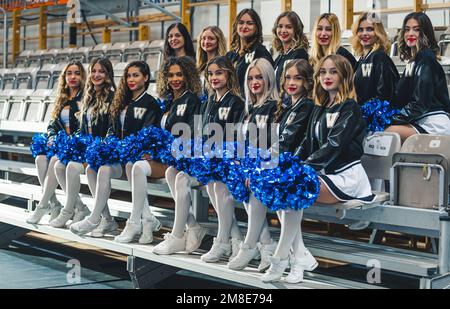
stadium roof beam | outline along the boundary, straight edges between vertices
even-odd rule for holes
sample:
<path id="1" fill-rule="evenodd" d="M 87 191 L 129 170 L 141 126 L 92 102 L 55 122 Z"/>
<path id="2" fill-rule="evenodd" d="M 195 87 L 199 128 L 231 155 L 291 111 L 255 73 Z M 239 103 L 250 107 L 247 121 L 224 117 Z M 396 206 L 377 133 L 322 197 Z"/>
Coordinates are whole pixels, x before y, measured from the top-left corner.
<path id="1" fill-rule="evenodd" d="M 177 21 L 181 21 L 181 17 L 169 11 L 160 5 L 154 3 L 149 0 L 144 0 L 143 3 L 144 5 L 140 7 L 141 9 L 147 7 L 153 8 L 167 15 L 172 17 Z M 179 5 L 177 2 L 176 5 Z M 175 5 L 174 3 L 173 5 Z"/>
<path id="2" fill-rule="evenodd" d="M 97 5 L 90 3 L 86 0 L 80 0 L 80 1 L 83 7 L 84 5 L 92 10 L 107 16 L 111 18 L 111 19 L 119 24 L 123 25 L 127 27 L 131 27 L 132 25 L 111 13 L 102 8 Z"/>

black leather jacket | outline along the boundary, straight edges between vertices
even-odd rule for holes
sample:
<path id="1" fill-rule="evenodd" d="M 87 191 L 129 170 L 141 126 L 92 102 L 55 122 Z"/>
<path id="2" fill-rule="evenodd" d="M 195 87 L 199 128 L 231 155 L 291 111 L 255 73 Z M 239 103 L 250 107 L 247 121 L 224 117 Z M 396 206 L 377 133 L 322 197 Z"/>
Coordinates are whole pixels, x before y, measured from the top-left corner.
<path id="1" fill-rule="evenodd" d="M 202 116 L 202 129 L 205 129 L 205 126 L 210 123 L 215 123 L 219 124 L 222 128 L 224 134 L 223 138 L 224 142 L 227 139 L 226 134 L 226 124 L 234 124 L 238 122 L 242 116 L 245 106 L 243 101 L 239 96 L 234 95 L 230 92 L 227 92 L 221 99 L 220 101 L 216 101 L 215 95 L 211 96 L 207 104 L 202 104 L 201 112 Z M 206 131 L 202 133 L 206 136 Z M 232 138 L 234 137 L 228 137 L 228 140 Z M 212 136 L 213 132 L 209 135 Z"/>
<path id="2" fill-rule="evenodd" d="M 345 48 L 341 46 L 337 51 L 336 54 L 344 57 L 349 61 L 353 68 L 353 70 L 356 70 L 357 64 L 357 62 L 354 56 Z"/>
<path id="3" fill-rule="evenodd" d="M 395 88 L 399 79 L 399 75 L 396 66 L 388 55 L 383 50 L 377 50 L 372 52 L 371 52 L 364 58 L 362 57 L 358 62 L 354 80 L 358 103 L 362 105 L 371 99 L 377 98 L 381 100 L 385 100 L 389 102 L 393 102 L 395 90 Z"/>
<path id="4" fill-rule="evenodd" d="M 95 137 L 102 137 L 102 138 L 106 137 L 111 126 L 110 114 L 109 113 L 109 108 L 114 96 L 114 92 L 110 92 L 110 93 L 106 101 L 108 105 L 108 110 L 107 112 L 97 116 L 95 120 L 92 123 L 91 130 L 92 128 L 92 136 Z M 82 116 L 81 114 L 82 119 L 81 124 L 80 131 L 85 134 L 89 134 L 88 124 L 86 112 Z"/>
<path id="5" fill-rule="evenodd" d="M 274 127 L 275 123 L 275 113 L 277 109 L 277 102 L 273 100 L 268 100 L 263 104 L 256 107 L 252 106 L 249 111 L 249 114 L 243 113 L 240 120 L 239 131 L 239 137 L 248 140 L 251 145 L 262 148 L 267 149 L 272 145 L 271 140 L 271 131 L 277 127 Z M 251 132 L 248 128 L 248 124 L 256 124 L 256 132 Z M 244 130 L 246 125 L 248 129 Z M 262 138 L 264 140 L 259 140 Z"/>
<path id="6" fill-rule="evenodd" d="M 79 108 L 78 104 L 81 100 L 83 95 L 81 91 L 72 99 L 66 102 L 63 106 L 69 106 L 69 124 L 70 132 L 73 133 L 77 132 L 79 129 L 79 122 L 75 114 L 79 112 Z M 50 120 L 47 130 L 48 140 L 52 142 L 60 130 L 64 130 L 65 132 L 65 128 L 59 116 L 55 119 Z"/>
<path id="7" fill-rule="evenodd" d="M 359 163 L 363 152 L 363 140 L 366 134 L 365 127 L 365 122 L 362 116 L 360 108 L 356 101 L 352 100 L 347 100 L 340 104 L 336 104 L 328 108 L 321 106 L 315 105 L 308 125 L 306 138 L 300 147 L 296 150 L 296 155 L 299 155 L 308 164 L 318 171 L 323 171 L 327 174 L 336 174 Z"/>
<path id="8" fill-rule="evenodd" d="M 159 126 L 162 115 L 160 107 L 154 97 L 145 92 L 135 100 L 131 100 L 126 110 L 123 131 L 120 118 L 120 114 L 113 120 L 112 125 L 107 135 L 114 135 L 124 139 L 127 135 L 135 134 L 143 128 L 152 125 Z"/>
<path id="9" fill-rule="evenodd" d="M 300 48 L 298 49 L 292 49 L 287 52 L 289 53 L 284 54 L 284 53 L 279 55 L 275 60 L 274 65 L 274 69 L 275 71 L 278 90 L 282 89 L 281 88 L 281 78 L 286 65 L 292 60 L 299 59 L 303 59 L 308 61 L 309 57 L 307 52 L 304 48 Z"/>
<path id="10" fill-rule="evenodd" d="M 231 61 L 235 67 L 239 82 L 240 91 L 242 97 L 245 97 L 244 87 L 245 83 L 245 77 L 247 69 L 250 63 L 254 60 L 261 58 L 266 58 L 273 66 L 273 59 L 266 47 L 258 43 L 253 46 L 252 50 L 247 53 L 241 57 L 238 52 L 234 51 L 229 51 L 226 55 Z"/>
<path id="11" fill-rule="evenodd" d="M 163 128 L 171 132 L 173 127 L 176 123 L 186 123 L 190 126 L 192 135 L 194 132 L 194 116 L 199 115 L 201 103 L 198 97 L 190 91 L 186 91 L 184 94 L 175 100 L 167 107 L 166 118 Z M 179 136 L 178 132 L 172 132 L 175 137 Z"/>
<path id="12" fill-rule="evenodd" d="M 397 108 L 401 108 L 401 114 L 394 117 L 392 124 L 408 124 L 431 114 L 450 113 L 450 103 L 445 74 L 434 53 L 428 49 L 424 49 L 419 52 L 414 60 L 408 64 L 402 77 L 399 81 L 396 90 L 396 97 L 395 104 Z"/>
<path id="13" fill-rule="evenodd" d="M 302 98 L 297 102 L 295 103 L 283 113 L 279 123 L 279 153 L 288 152 L 294 152 L 298 148 L 305 137 L 309 118 L 314 107 L 314 103 L 308 98 Z"/>

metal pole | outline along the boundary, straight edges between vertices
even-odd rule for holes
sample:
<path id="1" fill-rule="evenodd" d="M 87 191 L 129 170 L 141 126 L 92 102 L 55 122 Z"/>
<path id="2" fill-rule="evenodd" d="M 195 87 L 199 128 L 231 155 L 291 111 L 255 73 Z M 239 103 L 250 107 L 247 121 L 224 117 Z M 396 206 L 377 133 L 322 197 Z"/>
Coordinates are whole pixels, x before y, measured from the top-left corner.
<path id="1" fill-rule="evenodd" d="M 450 218 L 447 214 L 440 216 L 440 227 L 439 250 L 439 273 L 442 275 L 446 274 L 450 272 Z"/>
<path id="2" fill-rule="evenodd" d="M 4 20 L 3 24 L 4 32 L 3 42 L 4 48 L 3 46 L 4 51 L 3 56 L 3 66 L 6 70 L 7 66 L 8 53 L 7 42 L 7 15 L 5 10 L 1 7 L 0 6 L 0 11 L 2 12 L 4 16 Z"/>

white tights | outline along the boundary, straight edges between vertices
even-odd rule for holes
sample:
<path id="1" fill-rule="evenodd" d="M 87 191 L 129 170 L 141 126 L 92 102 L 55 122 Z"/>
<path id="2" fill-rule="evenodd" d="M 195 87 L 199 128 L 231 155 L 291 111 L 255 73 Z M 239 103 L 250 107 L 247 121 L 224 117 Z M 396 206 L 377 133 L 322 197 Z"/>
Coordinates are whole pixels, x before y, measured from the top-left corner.
<path id="1" fill-rule="evenodd" d="M 66 194 L 66 202 L 64 208 L 65 211 L 69 212 L 73 212 L 76 205 L 81 205 L 82 203 L 79 194 L 80 189 L 81 185 L 80 179 L 80 175 L 85 172 L 84 166 L 80 163 L 74 162 L 69 162 L 67 166 L 62 163 L 58 160 L 55 164 L 54 168 L 56 177 L 59 184 L 63 190 Z"/>
<path id="2" fill-rule="evenodd" d="M 301 223 L 303 214 L 303 210 L 299 210 L 297 211 L 293 210 L 291 211 L 280 211 L 278 212 L 281 222 L 281 232 L 279 242 L 276 250 L 274 255 L 282 259 L 286 259 L 289 255 L 291 246 L 293 250 L 294 256 L 304 256 L 306 248 L 303 242 L 301 227 Z"/>
<path id="3" fill-rule="evenodd" d="M 248 216 L 248 228 L 244 243 L 249 245 L 251 248 L 255 248 L 258 241 L 263 245 L 272 243 L 272 241 L 268 227 L 266 216 L 267 211 L 267 207 L 265 206 L 251 194 L 250 199 L 248 204 L 244 203 Z"/>
<path id="4" fill-rule="evenodd" d="M 50 201 L 56 201 L 55 191 L 58 185 L 55 173 L 55 168 L 54 170 L 55 165 L 58 160 L 56 156 L 54 156 L 48 161 L 46 155 L 40 155 L 36 157 L 35 162 L 37 169 L 38 175 L 38 179 L 42 189 L 43 193 L 42 199 L 39 203 L 38 207 L 47 207 Z"/>
<path id="5" fill-rule="evenodd" d="M 93 223 L 98 223 L 103 215 L 106 220 L 110 221 L 112 218 L 110 214 L 107 202 L 111 192 L 111 179 L 116 178 L 120 178 L 122 175 L 122 165 L 116 164 L 111 166 L 107 165 L 101 166 L 97 172 L 89 166 L 86 170 L 88 181 L 89 188 L 94 199 L 94 209 L 89 217 L 89 221 Z"/>
<path id="6" fill-rule="evenodd" d="M 126 167 L 127 177 L 130 183 L 132 190 L 132 202 L 133 206 L 131 215 L 129 220 L 135 223 L 140 223 L 141 217 L 144 219 L 150 219 L 152 215 L 150 208 L 148 204 L 147 193 L 147 177 L 152 176 L 152 168 L 147 160 L 142 160 L 133 164 L 129 162 Z"/>

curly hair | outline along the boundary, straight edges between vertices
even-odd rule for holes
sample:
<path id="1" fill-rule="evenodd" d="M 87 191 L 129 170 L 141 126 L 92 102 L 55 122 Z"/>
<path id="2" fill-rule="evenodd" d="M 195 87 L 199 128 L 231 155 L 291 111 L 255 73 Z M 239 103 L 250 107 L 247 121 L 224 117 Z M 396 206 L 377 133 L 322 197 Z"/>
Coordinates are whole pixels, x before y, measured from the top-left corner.
<path id="1" fill-rule="evenodd" d="M 287 11 L 280 14 L 277 18 L 275 22 L 272 30 L 273 36 L 273 46 L 276 51 L 280 52 L 284 52 L 283 45 L 277 34 L 278 23 L 283 17 L 287 17 L 289 21 L 292 25 L 294 30 L 294 37 L 292 40 L 292 49 L 297 49 L 302 48 L 308 51 L 309 45 L 308 39 L 304 32 L 304 26 L 300 18 L 296 12 L 292 11 Z"/>
<path id="2" fill-rule="evenodd" d="M 359 17 L 357 21 L 353 23 L 352 28 L 352 37 L 350 40 L 354 51 L 356 56 L 362 56 L 364 52 L 364 49 L 362 45 L 358 36 L 358 30 L 362 22 L 367 20 L 372 23 L 375 35 L 375 42 L 373 46 L 373 51 L 381 50 L 388 54 L 390 53 L 391 44 L 381 21 L 371 17 L 376 13 L 369 12 L 365 12 Z"/>
<path id="3" fill-rule="evenodd" d="M 208 82 L 209 86 L 208 69 L 211 65 L 215 64 L 222 70 L 227 72 L 227 89 L 234 95 L 240 97 L 239 84 L 236 71 L 229 58 L 225 56 L 217 56 L 210 60 L 207 65 L 205 71 L 205 78 Z M 214 92 L 211 88 L 212 91 L 208 91 L 211 96 L 215 94 L 215 90 Z"/>
<path id="4" fill-rule="evenodd" d="M 190 91 L 198 96 L 201 94 L 202 89 L 199 72 L 198 71 L 195 63 L 192 58 L 187 56 L 182 57 L 169 57 L 163 65 L 158 75 L 157 86 L 157 93 L 160 98 L 166 98 L 170 95 L 174 96 L 173 95 L 173 91 L 168 82 L 168 75 L 170 67 L 177 65 L 180 67 L 185 80 L 186 90 Z"/>
<path id="5" fill-rule="evenodd" d="M 130 102 L 132 98 L 132 92 L 128 86 L 127 81 L 127 76 L 129 68 L 134 67 L 138 68 L 141 73 L 142 73 L 144 77 L 148 77 L 147 81 L 145 82 L 144 91 L 148 89 L 150 82 L 150 69 L 147 63 L 143 61 L 133 61 L 127 65 L 125 69 L 122 77 L 120 81 L 116 92 L 110 108 L 110 113 L 112 118 L 115 119 L 119 115 L 120 111 L 124 109 Z"/>
<path id="6" fill-rule="evenodd" d="M 195 52 L 193 44 L 192 39 L 187 28 L 181 23 L 172 23 L 168 28 L 166 32 L 165 38 L 164 51 L 164 58 L 166 59 L 169 57 L 174 57 L 175 53 L 174 49 L 170 46 L 169 41 L 169 34 L 172 29 L 177 28 L 183 37 L 184 39 L 184 48 L 186 55 L 194 59 L 195 61 L 196 57 Z"/>
<path id="7" fill-rule="evenodd" d="M 279 122 L 286 108 L 283 105 L 283 98 L 288 95 L 284 87 L 286 80 L 286 73 L 290 68 L 295 67 L 299 75 L 303 81 L 303 85 L 301 91 L 301 96 L 311 99 L 314 86 L 314 70 L 307 60 L 303 59 L 298 59 L 288 62 L 283 72 L 280 85 L 282 85 L 281 93 L 280 98 L 277 103 L 277 110 L 275 114 L 275 118 Z"/>
<path id="8" fill-rule="evenodd" d="M 410 47 L 407 46 L 404 36 L 405 36 L 405 30 L 407 22 L 411 19 L 413 19 L 417 21 L 419 25 L 420 31 L 419 37 L 417 43 L 417 52 L 423 49 L 430 49 L 435 54 L 438 59 L 440 58 L 439 51 L 440 53 L 439 47 L 436 40 L 432 23 L 428 16 L 424 13 L 420 12 L 414 12 L 407 15 L 404 20 L 402 27 L 398 36 L 398 46 L 400 54 L 400 59 L 403 61 L 412 60 L 415 56 Z"/>
<path id="9" fill-rule="evenodd" d="M 69 100 L 70 96 L 70 88 L 67 83 L 66 78 L 66 73 L 69 67 L 74 65 L 78 67 L 81 77 L 79 90 L 83 90 L 86 83 L 86 72 L 81 62 L 77 61 L 70 61 L 65 67 L 62 71 L 58 79 L 58 83 L 57 94 L 53 109 L 51 115 L 51 119 L 54 120 L 58 118 L 62 109 L 64 108 L 64 104 Z"/>
<path id="10" fill-rule="evenodd" d="M 315 83 L 314 88 L 314 100 L 316 105 L 323 106 L 327 104 L 330 98 L 328 92 L 324 90 L 320 82 L 320 69 L 323 65 L 326 60 L 330 59 L 335 64 L 340 81 L 340 82 L 334 104 L 338 104 L 342 103 L 348 99 L 355 99 L 355 92 L 353 79 L 354 73 L 352 66 L 348 60 L 344 57 L 340 55 L 328 55 L 321 60 L 318 64 L 314 75 L 314 79 Z"/>
<path id="11" fill-rule="evenodd" d="M 208 60 L 206 52 L 202 49 L 201 45 L 202 37 L 204 32 L 209 30 L 213 33 L 217 41 L 217 51 L 216 56 L 223 56 L 227 53 L 226 41 L 224 35 L 222 31 L 219 27 L 215 26 L 209 26 L 204 28 L 199 35 L 197 40 L 198 44 L 197 51 L 197 64 L 199 72 L 203 72 L 206 68 Z"/>
<path id="12" fill-rule="evenodd" d="M 261 19 L 255 10 L 247 8 L 242 10 L 237 16 L 233 23 L 232 38 L 230 50 L 235 51 L 242 57 L 245 54 L 252 50 L 253 46 L 258 43 L 262 44 L 263 40 L 263 35 Z M 256 28 L 255 35 L 247 41 L 245 41 L 239 37 L 238 30 L 238 24 L 244 14 L 249 15 L 255 24 Z"/>
<path id="13" fill-rule="evenodd" d="M 92 114 L 92 118 L 95 123 L 98 115 L 108 112 L 108 105 L 106 101 L 112 92 L 116 90 L 116 86 L 114 80 L 114 74 L 112 65 L 110 61 L 106 58 L 93 58 L 89 66 L 89 78 L 86 84 L 85 88 L 84 95 L 81 106 L 81 115 L 85 114 L 89 108 L 89 107 L 93 107 Z M 95 87 L 91 80 L 91 76 L 93 68 L 96 64 L 100 64 L 103 69 L 106 73 L 106 76 L 104 84 L 99 94 L 96 93 Z"/>

